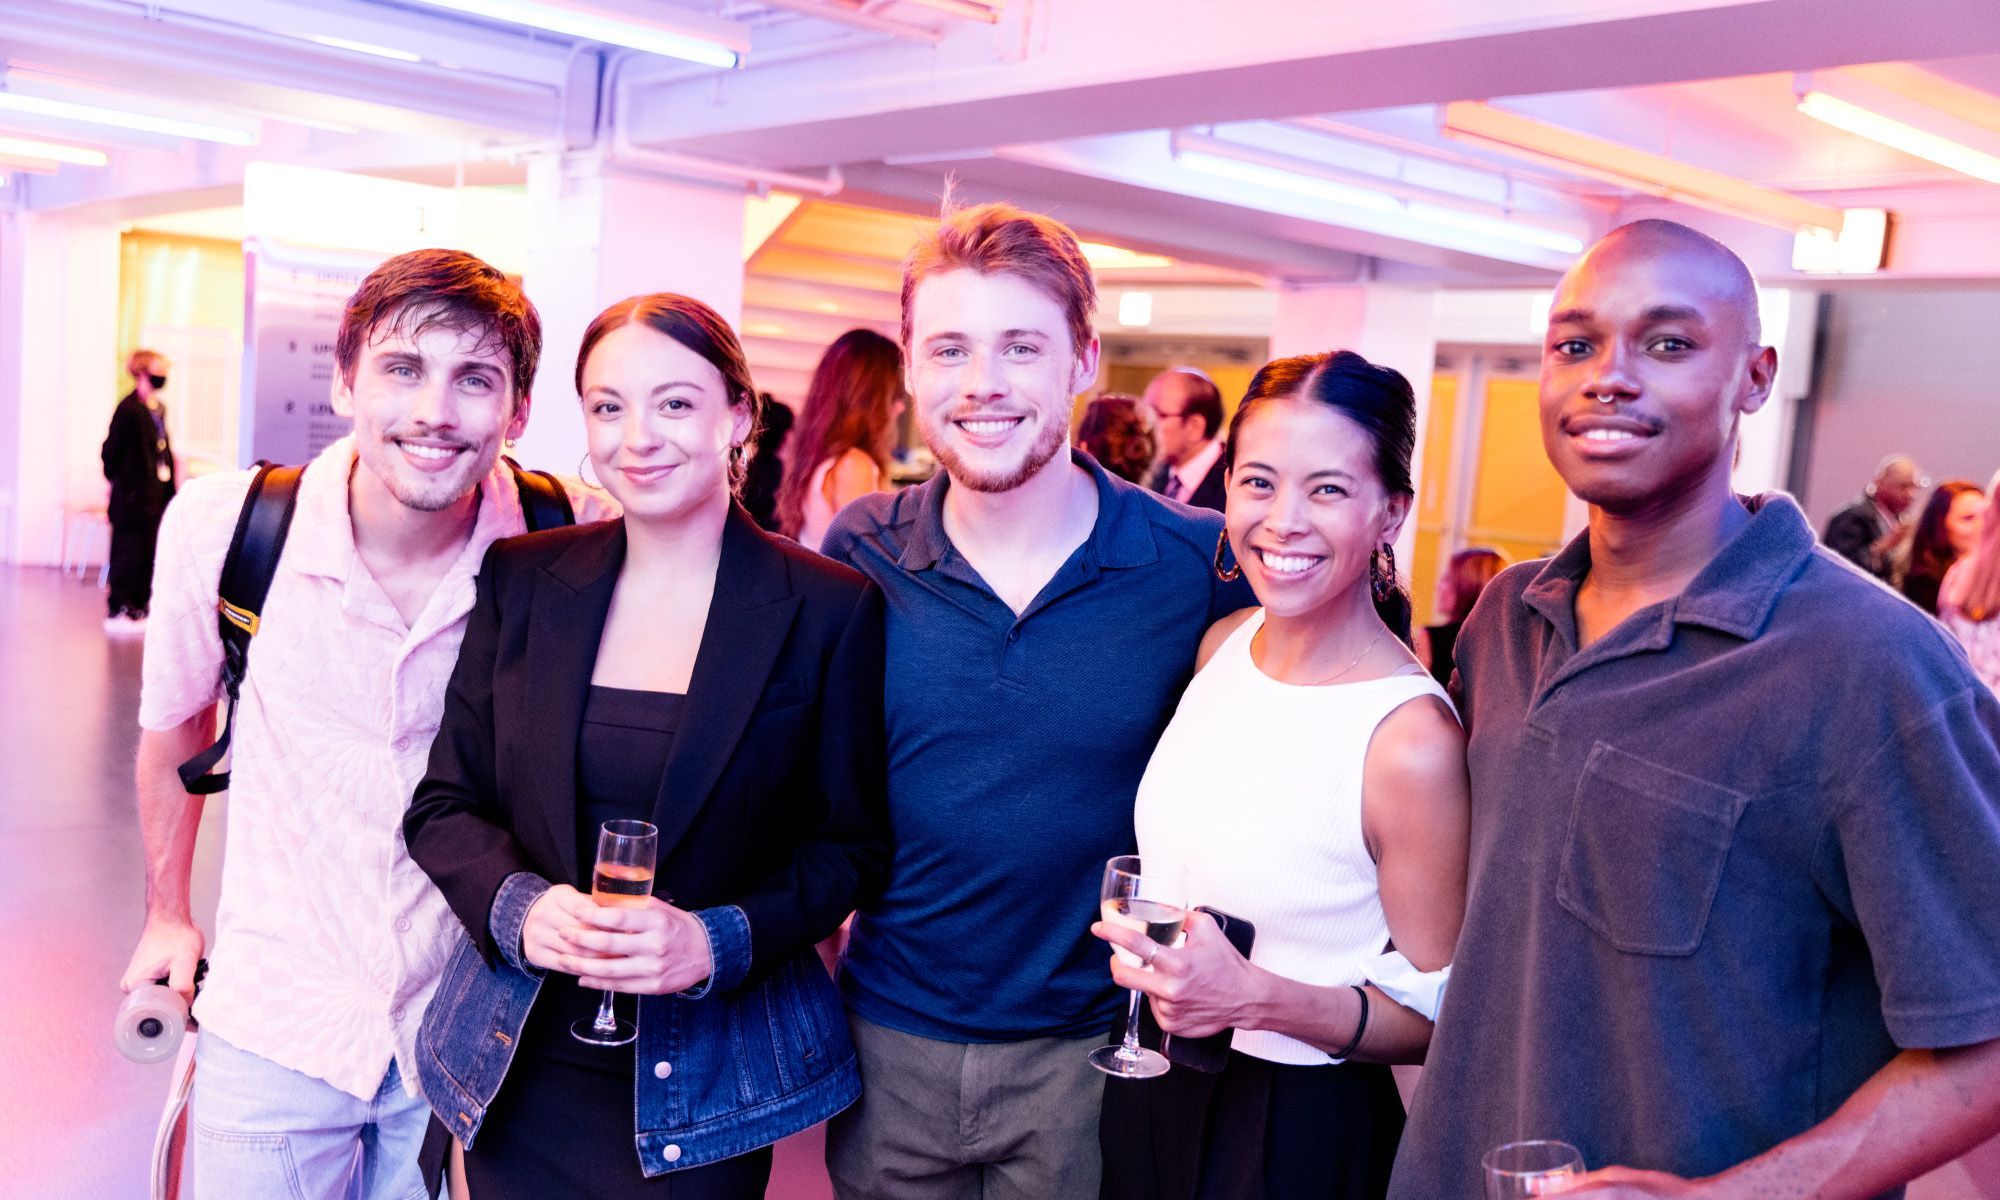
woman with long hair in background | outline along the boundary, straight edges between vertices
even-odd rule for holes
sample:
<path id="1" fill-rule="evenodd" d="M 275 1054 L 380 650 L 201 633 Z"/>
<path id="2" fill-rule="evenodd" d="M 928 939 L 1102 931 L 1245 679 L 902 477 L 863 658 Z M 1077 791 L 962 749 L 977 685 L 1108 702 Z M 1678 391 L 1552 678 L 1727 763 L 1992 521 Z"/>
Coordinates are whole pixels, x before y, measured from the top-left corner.
<path id="1" fill-rule="evenodd" d="M 791 441 L 789 467 L 779 493 L 779 530 L 809 549 L 817 550 L 834 515 L 856 497 L 889 489 L 888 470 L 895 439 L 897 420 L 904 407 L 903 362 L 896 343 L 870 330 L 856 329 L 843 334 L 828 347 L 816 368 Z"/>
<path id="2" fill-rule="evenodd" d="M 1940 620 L 1964 645 L 1976 674 L 1990 688 L 2000 695 L 2000 507 L 1992 503 L 1992 497 L 2000 492 L 2000 473 L 1996 473 L 1987 488 L 1988 502 L 1977 541 L 1952 567 L 1943 579 L 1938 606 Z"/>
<path id="3" fill-rule="evenodd" d="M 1936 616 L 1942 579 L 1960 557 L 1970 552 L 1978 538 L 1988 498 L 1975 482 L 1956 478 L 1939 484 L 1927 499 L 1911 531 L 1906 554 L 1898 576 L 1901 593 L 1929 613 Z"/>

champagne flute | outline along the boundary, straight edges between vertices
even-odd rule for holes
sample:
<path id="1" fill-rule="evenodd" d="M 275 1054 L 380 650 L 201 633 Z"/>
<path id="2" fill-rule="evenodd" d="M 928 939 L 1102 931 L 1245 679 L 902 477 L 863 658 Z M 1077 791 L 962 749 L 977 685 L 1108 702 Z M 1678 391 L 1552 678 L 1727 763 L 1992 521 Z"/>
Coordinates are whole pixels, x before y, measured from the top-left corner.
<path id="1" fill-rule="evenodd" d="M 616 907 L 644 907 L 651 895 L 656 865 L 658 828 L 644 821 L 623 819 L 605 822 L 601 828 L 592 886 L 592 899 L 598 905 Z M 614 993 L 606 988 L 595 1019 L 575 1021 L 571 1027 L 572 1036 L 583 1043 L 609 1047 L 629 1044 L 637 1038 L 636 1023 L 617 1018 L 613 1009 Z"/>
<path id="2" fill-rule="evenodd" d="M 1488 1153 L 1483 1159 L 1487 1200 L 1521 1200 L 1562 1192 L 1583 1170 L 1583 1159 L 1577 1148 L 1565 1142 L 1549 1140 L 1532 1140 L 1505 1144 Z"/>
<path id="3" fill-rule="evenodd" d="M 1107 861 L 1101 888 L 1100 917 L 1105 922 L 1142 932 L 1163 948 L 1175 944 L 1181 936 L 1187 913 L 1186 867 L 1157 856 L 1117 856 Z M 1121 1044 L 1098 1047 L 1088 1055 L 1092 1065 L 1109 1074 L 1126 1078 L 1153 1078 L 1169 1071 L 1169 1062 L 1162 1054 L 1138 1045 L 1138 1010 L 1141 994 L 1136 988 L 1130 993 L 1125 1031 Z M 1125 949 L 1113 947 L 1122 961 L 1131 966 L 1149 968 L 1147 963 Z"/>

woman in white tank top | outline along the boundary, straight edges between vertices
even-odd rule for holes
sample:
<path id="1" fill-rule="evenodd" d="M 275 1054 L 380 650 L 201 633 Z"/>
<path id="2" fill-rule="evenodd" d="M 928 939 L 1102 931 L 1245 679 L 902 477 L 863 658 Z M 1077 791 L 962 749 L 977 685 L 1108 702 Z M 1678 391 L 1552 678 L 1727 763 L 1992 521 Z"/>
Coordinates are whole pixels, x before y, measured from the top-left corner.
<path id="1" fill-rule="evenodd" d="M 1401 374 L 1346 352 L 1278 360 L 1259 371 L 1230 428 L 1226 544 L 1217 546 L 1218 571 L 1242 570 L 1263 605 L 1218 622 L 1202 646 L 1202 662 L 1154 753 L 1139 791 L 1135 818 L 1140 852 L 1186 865 L 1190 898 L 1255 925 L 1255 945 L 1246 961 L 1204 913 L 1191 917 L 1183 945 L 1164 949 L 1139 934 L 1100 924 L 1093 931 L 1152 963 L 1150 971 L 1113 962 L 1117 984 L 1146 991 L 1163 1030 L 1191 1038 L 1233 1028 L 1226 1068 L 1216 1076 L 1178 1066 L 1157 1080 L 1110 1080 L 1104 1110 L 1105 1196 L 1169 1200 L 1283 1200 L 1306 1196 L 1377 1200 L 1385 1193 L 1404 1114 L 1387 1062 L 1421 1062 L 1463 913 L 1468 812 L 1463 736 L 1448 697 L 1408 650 L 1409 610 L 1389 549 L 1410 507 L 1415 398 Z"/>

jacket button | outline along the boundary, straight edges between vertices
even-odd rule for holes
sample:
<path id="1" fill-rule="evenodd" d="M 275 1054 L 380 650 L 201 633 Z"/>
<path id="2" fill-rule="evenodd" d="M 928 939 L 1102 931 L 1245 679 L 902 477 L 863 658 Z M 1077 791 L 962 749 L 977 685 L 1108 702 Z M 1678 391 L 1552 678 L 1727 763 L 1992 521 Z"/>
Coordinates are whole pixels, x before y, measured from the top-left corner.
<path id="1" fill-rule="evenodd" d="M 670 1162 L 676 1162 L 682 1157 L 682 1149 L 677 1145 L 671 1144 L 665 1147 L 664 1154 L 666 1161 Z"/>
<path id="2" fill-rule="evenodd" d="M 653 1071 L 657 1079 L 667 1079 L 672 1073 L 672 1067 L 670 1063 L 666 1061 L 660 1061 L 655 1064 Z"/>

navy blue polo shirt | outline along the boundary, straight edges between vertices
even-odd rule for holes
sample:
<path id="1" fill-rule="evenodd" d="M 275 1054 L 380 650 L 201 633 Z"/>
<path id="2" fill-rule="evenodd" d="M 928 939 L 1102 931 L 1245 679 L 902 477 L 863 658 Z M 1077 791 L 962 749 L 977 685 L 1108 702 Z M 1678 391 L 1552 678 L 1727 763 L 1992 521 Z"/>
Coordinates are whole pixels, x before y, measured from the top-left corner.
<path id="1" fill-rule="evenodd" d="M 893 860 L 885 891 L 856 916 L 841 979 L 852 1010 L 871 1022 L 919 1036 L 959 1043 L 1104 1034 L 1122 1008 L 1107 969 L 1108 949 L 1090 936 L 1105 859 L 1134 850 L 1133 801 L 1150 754 L 1192 672 L 1200 640 L 1210 623 L 1255 601 L 1244 584 L 1219 582 L 1212 567 L 1221 514 L 1191 509 L 1115 478 L 1084 454 L 1075 454 L 1098 489 L 1099 513 L 1090 534 L 1018 618 L 951 545 L 941 521 L 947 474 L 897 494 L 865 496 L 842 511 L 825 537 L 824 552 L 870 577 L 887 597 L 886 714 Z"/>

